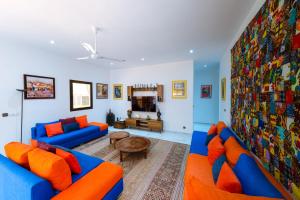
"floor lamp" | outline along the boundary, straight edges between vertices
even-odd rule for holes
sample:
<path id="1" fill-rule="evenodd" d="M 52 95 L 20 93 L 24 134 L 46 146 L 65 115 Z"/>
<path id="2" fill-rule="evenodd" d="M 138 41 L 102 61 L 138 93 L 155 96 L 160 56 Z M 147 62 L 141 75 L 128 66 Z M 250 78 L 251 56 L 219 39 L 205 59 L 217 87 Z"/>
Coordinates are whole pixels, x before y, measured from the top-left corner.
<path id="1" fill-rule="evenodd" d="M 23 108 L 24 94 L 25 90 L 23 89 L 17 89 L 17 91 L 21 92 L 22 96 L 21 94 L 21 137 L 20 140 L 22 144 L 22 139 L 23 135 L 22 137 L 23 133 Z"/>

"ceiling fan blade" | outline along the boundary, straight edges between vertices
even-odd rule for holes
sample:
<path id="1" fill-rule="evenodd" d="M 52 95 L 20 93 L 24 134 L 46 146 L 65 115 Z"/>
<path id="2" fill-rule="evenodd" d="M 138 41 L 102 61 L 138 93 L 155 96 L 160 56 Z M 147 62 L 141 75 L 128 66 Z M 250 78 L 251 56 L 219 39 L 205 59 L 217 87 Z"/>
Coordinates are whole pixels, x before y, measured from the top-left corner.
<path id="1" fill-rule="evenodd" d="M 89 56 L 85 57 L 75 58 L 78 60 L 85 60 L 89 59 Z"/>
<path id="2" fill-rule="evenodd" d="M 96 52 L 90 44 L 83 42 L 80 44 L 88 51 L 93 52 L 91 53 L 96 54 Z"/>
<path id="3" fill-rule="evenodd" d="M 102 59 L 109 60 L 117 62 L 124 62 L 127 60 L 121 59 L 113 58 L 102 56 L 97 57 L 100 59 Z"/>

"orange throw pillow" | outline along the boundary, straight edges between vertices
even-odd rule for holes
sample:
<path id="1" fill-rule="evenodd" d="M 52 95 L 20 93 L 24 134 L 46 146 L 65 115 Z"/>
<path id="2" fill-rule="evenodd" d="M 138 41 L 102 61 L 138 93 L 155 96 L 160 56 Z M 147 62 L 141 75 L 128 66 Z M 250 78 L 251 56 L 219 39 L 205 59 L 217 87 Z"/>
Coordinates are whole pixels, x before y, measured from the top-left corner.
<path id="1" fill-rule="evenodd" d="M 225 149 L 222 143 L 222 139 L 218 136 L 216 136 L 209 142 L 208 147 L 208 162 L 212 165 L 219 157 L 220 156 L 225 152 Z"/>
<path id="2" fill-rule="evenodd" d="M 217 124 L 217 133 L 220 134 L 222 132 L 223 128 L 227 127 L 225 123 L 223 121 L 219 121 Z"/>
<path id="3" fill-rule="evenodd" d="M 28 152 L 32 151 L 34 148 L 29 145 L 20 143 L 18 142 L 10 142 L 4 146 L 5 152 L 7 157 L 16 163 L 24 167 L 29 168 L 28 157 Z"/>
<path id="4" fill-rule="evenodd" d="M 46 132 L 48 137 L 50 137 L 64 133 L 63 132 L 62 126 L 61 122 L 59 122 L 57 123 L 45 125 Z"/>
<path id="5" fill-rule="evenodd" d="M 237 142 L 235 138 L 231 136 L 224 144 L 226 152 L 226 156 L 229 163 L 233 166 L 235 166 L 241 154 L 245 153 L 246 154 L 250 156 L 252 155 L 248 152 L 248 151 L 241 147 L 241 145 Z"/>
<path id="6" fill-rule="evenodd" d="M 61 191 L 62 191 L 71 185 L 72 183 L 71 171 L 66 161 L 62 158 L 52 153 L 36 148 L 28 153 L 28 158 L 31 171 L 35 174 L 49 181 L 54 189 Z"/>
<path id="7" fill-rule="evenodd" d="M 76 157 L 71 153 L 58 148 L 56 148 L 56 155 L 57 155 L 63 158 L 68 164 L 71 170 L 71 172 L 75 173 L 76 174 L 80 174 L 81 172 L 81 167 Z"/>
<path id="8" fill-rule="evenodd" d="M 236 175 L 234 173 L 230 166 L 229 166 L 227 162 L 224 162 L 224 163 L 222 166 L 216 185 L 218 188 L 232 193 L 242 193 L 242 187 L 240 182 Z"/>
<path id="9" fill-rule="evenodd" d="M 208 131 L 208 135 L 212 134 L 217 133 L 217 126 L 214 124 L 213 123 Z"/>
<path id="10" fill-rule="evenodd" d="M 87 116 L 85 115 L 83 116 L 75 117 L 76 121 L 79 125 L 80 128 L 84 128 L 88 126 Z"/>

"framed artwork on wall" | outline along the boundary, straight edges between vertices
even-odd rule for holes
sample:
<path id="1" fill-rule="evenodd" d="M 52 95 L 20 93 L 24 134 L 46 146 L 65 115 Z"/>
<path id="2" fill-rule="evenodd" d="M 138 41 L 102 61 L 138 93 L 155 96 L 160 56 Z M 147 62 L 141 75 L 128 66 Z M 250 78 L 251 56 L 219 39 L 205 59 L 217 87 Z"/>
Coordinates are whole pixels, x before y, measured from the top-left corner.
<path id="1" fill-rule="evenodd" d="M 38 76 L 34 75 L 30 75 L 24 74 L 24 98 L 27 99 L 55 99 L 55 78 L 50 77 Z"/>
<path id="2" fill-rule="evenodd" d="M 226 78 L 224 77 L 221 81 L 221 100 L 224 101 L 226 100 Z"/>
<path id="3" fill-rule="evenodd" d="M 108 84 L 96 83 L 96 98 L 99 99 L 108 99 Z"/>
<path id="4" fill-rule="evenodd" d="M 89 109 L 92 109 L 93 107 L 93 99 L 92 86 L 92 82 L 88 82 L 75 80 L 70 80 L 70 110 L 73 111 Z"/>
<path id="5" fill-rule="evenodd" d="M 113 84 L 113 99 L 116 100 L 122 100 L 123 98 L 123 84 Z"/>
<path id="6" fill-rule="evenodd" d="M 201 85 L 201 98 L 211 98 L 212 96 L 212 85 Z"/>
<path id="7" fill-rule="evenodd" d="M 175 99 L 186 99 L 187 97 L 187 80 L 175 80 L 173 81 L 172 82 L 172 98 Z"/>

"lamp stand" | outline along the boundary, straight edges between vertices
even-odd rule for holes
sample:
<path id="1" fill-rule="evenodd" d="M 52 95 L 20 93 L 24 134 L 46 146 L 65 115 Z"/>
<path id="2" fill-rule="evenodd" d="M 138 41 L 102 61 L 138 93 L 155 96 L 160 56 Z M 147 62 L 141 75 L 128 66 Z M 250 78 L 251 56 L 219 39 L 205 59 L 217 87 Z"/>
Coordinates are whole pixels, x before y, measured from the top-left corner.
<path id="1" fill-rule="evenodd" d="M 17 91 L 21 92 L 22 96 L 21 94 L 21 134 L 20 141 L 22 144 L 23 134 L 23 108 L 24 94 L 25 90 L 23 89 L 17 89 Z"/>

